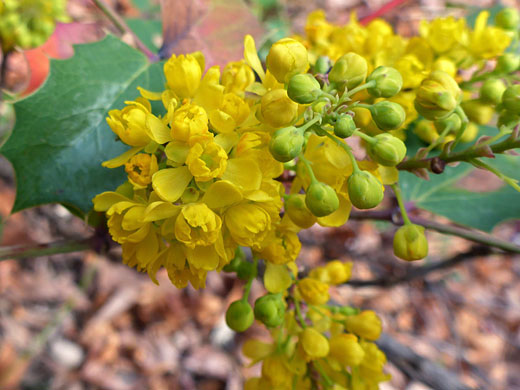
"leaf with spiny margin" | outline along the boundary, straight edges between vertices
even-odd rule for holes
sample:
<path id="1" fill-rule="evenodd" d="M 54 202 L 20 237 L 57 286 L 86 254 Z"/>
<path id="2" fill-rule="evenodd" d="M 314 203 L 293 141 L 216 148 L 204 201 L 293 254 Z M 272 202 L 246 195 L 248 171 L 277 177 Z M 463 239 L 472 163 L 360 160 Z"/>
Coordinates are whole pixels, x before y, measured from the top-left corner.
<path id="1" fill-rule="evenodd" d="M 123 108 L 125 101 L 135 99 L 138 95 L 137 86 L 152 90 L 163 90 L 165 81 L 160 63 L 151 64 L 144 55 L 113 36 L 107 36 L 103 41 L 75 46 L 75 54 L 71 59 L 51 61 L 50 75 L 44 85 L 35 93 L 15 104 L 16 124 L 12 134 L 0 151 L 10 160 L 16 173 L 17 191 L 13 212 L 46 203 L 58 202 L 85 213 L 92 208 L 92 197 L 104 191 L 113 190 L 126 179 L 123 168 L 109 169 L 102 167 L 101 163 L 124 152 L 128 147 L 116 141 L 116 137 L 107 124 L 106 119 L 109 110 Z"/>

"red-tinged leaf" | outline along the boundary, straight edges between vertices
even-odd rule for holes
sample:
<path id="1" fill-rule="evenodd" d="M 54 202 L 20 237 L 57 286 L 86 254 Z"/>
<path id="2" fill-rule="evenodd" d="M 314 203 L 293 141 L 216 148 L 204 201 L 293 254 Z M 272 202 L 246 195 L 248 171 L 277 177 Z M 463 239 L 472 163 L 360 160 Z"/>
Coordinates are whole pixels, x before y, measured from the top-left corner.
<path id="1" fill-rule="evenodd" d="M 23 94 L 26 95 L 34 91 L 43 83 L 47 76 L 49 71 L 49 58 L 63 59 L 71 57 L 74 52 L 72 44 L 93 42 L 102 38 L 104 34 L 100 26 L 93 24 L 71 23 L 58 23 L 53 34 L 44 45 L 34 49 L 28 50 L 25 53 L 29 65 L 30 75 L 30 79 L 27 88 Z"/>
<path id="2" fill-rule="evenodd" d="M 163 23 L 163 46 L 160 51 L 161 58 L 167 58 L 173 54 L 181 54 L 201 50 L 205 56 L 207 66 L 218 65 L 223 65 L 230 61 L 235 61 L 243 58 L 243 40 L 245 33 L 257 38 L 262 35 L 263 30 L 259 22 L 246 5 L 243 0 L 161 0 Z"/>

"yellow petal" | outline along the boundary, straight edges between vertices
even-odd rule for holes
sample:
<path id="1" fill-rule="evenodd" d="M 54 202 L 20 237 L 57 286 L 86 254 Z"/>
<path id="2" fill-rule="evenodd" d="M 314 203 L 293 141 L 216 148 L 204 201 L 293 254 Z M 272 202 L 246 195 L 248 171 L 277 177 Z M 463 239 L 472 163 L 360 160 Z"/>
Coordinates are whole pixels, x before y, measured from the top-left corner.
<path id="1" fill-rule="evenodd" d="M 259 361 L 264 360 L 267 356 L 271 355 L 274 350 L 275 344 L 267 343 L 254 339 L 249 339 L 243 344 L 242 349 L 242 353 L 248 358 L 253 360 L 252 365 Z"/>
<path id="2" fill-rule="evenodd" d="M 214 139 L 215 142 L 220 146 L 229 154 L 229 153 L 233 147 L 237 144 L 239 140 L 239 136 L 236 132 L 232 132 L 230 133 L 222 134 L 218 134 Z"/>
<path id="3" fill-rule="evenodd" d="M 163 144 L 172 140 L 171 133 L 170 129 L 158 118 L 152 114 L 148 114 L 146 120 L 147 130 L 148 136 L 159 144 Z"/>
<path id="4" fill-rule="evenodd" d="M 162 99 L 162 92 L 155 92 L 147 90 L 141 87 L 137 87 L 142 97 L 143 97 L 146 99 L 154 101 L 157 101 Z"/>
<path id="5" fill-rule="evenodd" d="M 198 246 L 193 249 L 190 248 L 186 248 L 186 254 L 190 265 L 198 269 L 207 270 L 215 270 L 219 263 L 219 257 L 215 250 L 214 244 L 208 246 Z"/>
<path id="6" fill-rule="evenodd" d="M 172 141 L 167 144 L 165 148 L 165 153 L 168 159 L 178 164 L 184 164 L 186 160 L 187 156 L 189 152 L 189 145 L 183 142 L 177 141 Z"/>
<path id="7" fill-rule="evenodd" d="M 379 166 L 378 171 L 381 176 L 382 182 L 385 185 L 391 185 L 397 183 L 399 178 L 399 172 L 397 168 L 395 167 L 391 167 Z"/>
<path id="8" fill-rule="evenodd" d="M 222 177 L 223 180 L 227 180 L 240 187 L 245 191 L 249 191 L 259 189 L 262 181 L 262 174 L 258 165 L 254 160 L 246 158 L 236 158 L 228 160 L 227 168 Z"/>
<path id="9" fill-rule="evenodd" d="M 333 227 L 337 227 L 345 224 L 349 217 L 352 206 L 351 202 L 342 194 L 338 194 L 339 202 L 339 206 L 337 210 L 328 216 L 322 217 L 317 218 L 317 222 L 322 226 Z"/>
<path id="10" fill-rule="evenodd" d="M 149 204 L 144 213 L 143 222 L 148 222 L 161 220 L 176 216 L 180 211 L 181 207 L 171 204 L 173 203 L 159 201 L 155 202 Z"/>
<path id="11" fill-rule="evenodd" d="M 184 167 L 163 169 L 155 173 L 152 178 L 152 184 L 153 188 L 159 197 L 164 200 L 170 202 L 175 202 L 180 198 L 193 176 L 191 174 L 187 166 L 182 166 Z"/>
<path id="12" fill-rule="evenodd" d="M 242 200 L 242 195 L 239 189 L 232 183 L 228 181 L 224 180 L 219 180 L 221 181 L 214 182 L 207 190 L 202 199 L 203 202 L 207 204 L 208 207 L 212 209 L 216 209 L 224 207 L 229 206 Z"/>
<path id="13" fill-rule="evenodd" d="M 246 61 L 251 67 L 258 75 L 263 82 L 265 77 L 265 73 L 262 66 L 258 55 L 253 37 L 250 35 L 246 35 L 244 41 L 244 57 Z"/>
<path id="14" fill-rule="evenodd" d="M 144 148 L 140 147 L 135 147 L 126 151 L 126 152 L 119 156 L 107 161 L 103 162 L 102 165 L 103 166 L 107 168 L 116 168 L 121 166 L 125 164 L 132 157 Z"/>
<path id="15" fill-rule="evenodd" d="M 266 270 L 264 274 L 264 285 L 267 290 L 271 293 L 279 293 L 285 291 L 292 283 L 291 277 L 289 271 L 285 265 L 278 265 L 266 262 Z"/>
<path id="16" fill-rule="evenodd" d="M 114 204 L 119 202 L 128 201 L 129 199 L 123 195 L 116 192 L 108 191 L 110 192 L 104 192 L 98 195 L 93 199 L 94 207 L 94 211 L 106 211 Z"/>

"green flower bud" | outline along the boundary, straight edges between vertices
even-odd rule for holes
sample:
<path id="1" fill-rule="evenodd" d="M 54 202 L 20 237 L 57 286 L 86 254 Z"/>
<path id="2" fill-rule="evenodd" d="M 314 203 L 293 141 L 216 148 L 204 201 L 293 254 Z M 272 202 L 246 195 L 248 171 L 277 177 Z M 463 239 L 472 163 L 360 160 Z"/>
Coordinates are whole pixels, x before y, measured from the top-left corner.
<path id="1" fill-rule="evenodd" d="M 497 62 L 496 68 L 495 70 L 500 73 L 512 73 L 520 67 L 520 56 L 514 53 L 504 53 L 502 56 L 498 57 Z"/>
<path id="2" fill-rule="evenodd" d="M 282 324 L 284 319 L 285 313 L 285 306 L 283 298 L 280 294 L 268 294 L 264 296 L 259 298 L 255 301 L 254 310 L 254 314 L 256 319 L 261 322 L 268 327 L 276 327 Z"/>
<path id="3" fill-rule="evenodd" d="M 436 120 L 434 123 L 435 128 L 439 134 L 443 132 L 449 125 L 451 129 L 451 132 L 457 132 L 460 128 L 462 126 L 462 122 L 460 118 L 460 116 L 455 113 L 452 113 L 446 117 L 441 119 Z"/>
<path id="4" fill-rule="evenodd" d="M 306 229 L 313 225 L 317 220 L 315 215 L 310 212 L 305 203 L 305 195 L 301 194 L 294 194 L 289 196 L 285 202 L 285 211 L 293 223 L 302 228 Z"/>
<path id="5" fill-rule="evenodd" d="M 280 129 L 274 132 L 270 144 L 270 149 L 271 153 L 275 159 L 282 162 L 286 162 L 290 161 L 300 154 L 305 140 L 302 131 L 293 126 Z"/>
<path id="6" fill-rule="evenodd" d="M 295 75 L 290 79 L 287 90 L 288 95 L 290 99 L 298 103 L 303 104 L 307 104 L 311 103 L 317 99 L 321 94 L 321 88 L 319 82 L 315 79 L 313 75 L 306 73 L 304 74 L 299 74 Z"/>
<path id="7" fill-rule="evenodd" d="M 395 233 L 393 242 L 394 254 L 400 258 L 409 261 L 424 259 L 428 253 L 428 242 L 424 233 L 424 227 L 413 224 L 409 224 L 401 227 Z"/>
<path id="8" fill-rule="evenodd" d="M 454 111 L 461 99 L 462 95 L 460 88 L 454 79 L 446 73 L 441 71 L 433 71 L 428 78 L 424 79 L 417 91 L 415 102 L 415 107 L 419 114 L 430 120 L 436 120 L 448 115 Z"/>
<path id="9" fill-rule="evenodd" d="M 257 276 L 257 268 L 253 263 L 246 261 L 241 261 L 238 265 L 236 270 L 238 278 L 242 280 L 246 280 L 247 281 L 253 279 Z"/>
<path id="10" fill-rule="evenodd" d="M 375 86 L 367 89 L 370 94 L 375 97 L 382 97 L 387 98 L 392 97 L 399 93 L 401 89 L 403 84 L 403 80 L 401 74 L 395 68 L 383 66 L 379 66 L 367 77 L 367 82 L 375 81 Z"/>
<path id="11" fill-rule="evenodd" d="M 509 111 L 505 111 L 498 117 L 497 127 L 503 126 L 501 125 L 511 126 L 516 123 L 520 120 L 520 115 L 517 114 Z"/>
<path id="12" fill-rule="evenodd" d="M 504 91 L 502 98 L 502 103 L 505 109 L 511 112 L 516 114 L 520 112 L 520 84 L 516 84 L 509 87 Z"/>
<path id="13" fill-rule="evenodd" d="M 340 138 L 348 138 L 353 134 L 356 129 L 356 125 L 352 116 L 348 115 L 344 115 L 338 119 L 334 125 L 334 134 Z"/>
<path id="14" fill-rule="evenodd" d="M 377 135 L 373 138 L 376 142 L 367 145 L 367 152 L 374 161 L 384 166 L 395 166 L 403 160 L 406 154 L 406 145 L 399 139 L 389 134 L 384 133 Z"/>
<path id="15" fill-rule="evenodd" d="M 305 197 L 305 204 L 312 214 L 318 217 L 324 217 L 336 211 L 339 207 L 339 200 L 337 195 L 333 188 L 324 183 L 318 182 L 312 182 L 307 189 Z"/>
<path id="16" fill-rule="evenodd" d="M 498 12 L 495 18 L 495 24 L 503 29 L 508 30 L 517 30 L 520 22 L 520 16 L 518 11 L 514 8 L 505 8 Z"/>
<path id="17" fill-rule="evenodd" d="M 348 90 L 352 89 L 361 84 L 364 80 L 366 78 L 368 67 L 366 60 L 360 55 L 351 52 L 344 55 L 337 60 L 329 73 L 329 81 L 339 84 L 345 84 Z"/>
<path id="18" fill-rule="evenodd" d="M 494 108 L 490 105 L 476 99 L 462 102 L 461 105 L 462 108 L 470 120 L 480 125 L 486 124 L 490 122 L 495 112 Z"/>
<path id="19" fill-rule="evenodd" d="M 316 61 L 316 62 L 314 66 L 315 73 L 320 74 L 326 74 L 329 70 L 331 67 L 331 62 L 329 57 L 325 56 L 320 56 Z"/>
<path id="20" fill-rule="evenodd" d="M 406 118 L 405 112 L 403 108 L 400 104 L 394 102 L 386 101 L 380 101 L 370 106 L 369 110 L 371 111 L 372 118 L 379 129 L 384 130 L 390 130 L 397 129 L 402 126 Z"/>
<path id="21" fill-rule="evenodd" d="M 502 80 L 498 79 L 487 79 L 482 85 L 480 91 L 480 99 L 485 103 L 496 105 L 500 103 L 503 93 L 507 87 Z"/>
<path id="22" fill-rule="evenodd" d="M 254 321 L 254 313 L 252 308 L 248 302 L 241 300 L 232 302 L 227 310 L 226 315 L 226 322 L 229 327 L 233 330 L 237 332 L 242 332 L 246 330 L 251 326 Z"/>
<path id="23" fill-rule="evenodd" d="M 369 172 L 365 171 L 361 171 L 355 172 L 349 177 L 347 184 L 348 184 L 348 192 L 351 203 L 358 209 L 368 209 L 376 207 L 383 199 L 383 190 L 381 182 L 373 175 Z"/>

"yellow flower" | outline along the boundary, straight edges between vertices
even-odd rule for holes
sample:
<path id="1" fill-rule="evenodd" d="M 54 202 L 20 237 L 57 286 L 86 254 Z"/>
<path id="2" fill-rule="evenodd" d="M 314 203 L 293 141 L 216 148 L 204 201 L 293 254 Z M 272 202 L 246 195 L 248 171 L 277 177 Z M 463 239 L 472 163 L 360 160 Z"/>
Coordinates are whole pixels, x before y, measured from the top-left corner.
<path id="1" fill-rule="evenodd" d="M 275 89 L 268 92 L 262 97 L 261 102 L 261 109 L 260 109 L 262 121 L 270 126 L 277 128 L 283 127 L 289 125 L 297 118 L 298 112 L 298 105 L 288 97 L 286 89 Z"/>
<path id="2" fill-rule="evenodd" d="M 382 330 L 382 326 L 380 318 L 376 314 L 376 313 L 370 310 L 366 310 L 356 315 L 346 317 L 345 322 L 347 330 L 365 339 L 372 341 L 378 339 L 380 335 Z"/>
<path id="3" fill-rule="evenodd" d="M 438 53 L 443 53 L 448 51 L 467 40 L 467 27 L 464 19 L 456 19 L 453 17 L 448 17 L 446 18 L 437 18 L 430 22 L 425 21 L 421 21 L 419 30 L 422 37 L 426 39 L 430 46 Z"/>
<path id="4" fill-rule="evenodd" d="M 171 135 L 174 140 L 184 141 L 188 141 L 191 136 L 203 134 L 208 132 L 208 117 L 205 110 L 200 106 L 192 104 L 185 104 L 173 113 L 172 120 L 170 124 L 171 128 Z"/>
<path id="5" fill-rule="evenodd" d="M 319 280 L 322 282 L 333 285 L 336 285 L 344 283 L 350 279 L 352 266 L 352 262 L 343 263 L 338 260 L 334 260 L 329 262 L 324 266 L 315 268 L 309 273 L 309 277 Z"/>
<path id="6" fill-rule="evenodd" d="M 244 100 L 234 93 L 226 93 L 219 108 L 210 112 L 209 120 L 211 124 L 216 131 L 220 133 L 228 133 L 232 132 L 248 118 L 250 110 L 248 105 Z"/>
<path id="7" fill-rule="evenodd" d="M 271 217 L 267 211 L 262 207 L 254 203 L 242 203 L 229 208 L 224 215 L 224 219 L 225 225 L 233 238 L 238 244 L 256 249 L 261 248 L 266 237 L 271 229 Z"/>
<path id="8" fill-rule="evenodd" d="M 329 352 L 329 343 L 328 339 L 315 329 L 311 327 L 306 327 L 303 331 L 299 336 L 299 342 L 302 348 L 305 353 L 307 360 L 312 360 L 322 358 L 327 356 Z"/>
<path id="9" fill-rule="evenodd" d="M 307 49 L 299 42 L 291 38 L 284 38 L 273 44 L 267 56 L 266 62 L 268 70 L 272 73 L 278 82 L 283 83 L 287 83 L 292 76 L 298 73 L 305 73 L 309 67 L 308 56 Z"/>
<path id="10" fill-rule="evenodd" d="M 214 142 L 209 142 L 205 143 L 196 143 L 190 148 L 186 158 L 186 164 L 191 173 L 198 182 L 203 182 L 208 181 L 214 178 L 221 177 L 225 170 L 227 165 L 227 159 L 228 157 L 225 151 L 221 146 Z"/>
<path id="11" fill-rule="evenodd" d="M 487 21 L 489 17 L 489 11 L 481 11 L 476 20 L 474 30 L 470 38 L 470 42 L 468 46 L 471 53 L 478 58 L 489 59 L 498 56 L 504 52 L 511 42 L 511 36 L 505 31 L 497 27 L 491 26 L 487 26 Z"/>
<path id="12" fill-rule="evenodd" d="M 238 94 L 242 94 L 255 80 L 254 74 L 250 67 L 243 61 L 232 62 L 228 63 L 225 67 L 222 74 L 222 84 L 225 88 L 226 93 L 230 92 Z"/>
<path id="13" fill-rule="evenodd" d="M 193 97 L 200 84 L 201 78 L 204 68 L 204 64 L 202 54 L 199 52 L 190 54 L 176 56 L 174 54 L 164 65 L 164 72 L 168 86 L 180 99 Z"/>
<path id="14" fill-rule="evenodd" d="M 107 121 L 108 124 L 114 133 L 126 144 L 132 146 L 139 146 L 143 147 L 148 144 L 151 140 L 146 131 L 146 118 L 151 112 L 151 106 L 148 100 L 140 97 L 134 101 L 126 102 L 127 106 L 121 110 L 113 110 L 109 111 Z"/>
<path id="15" fill-rule="evenodd" d="M 128 175 L 129 180 L 135 185 L 142 187 L 144 187 L 151 183 L 152 176 L 158 169 L 157 159 L 156 159 L 155 155 L 143 154 L 137 154 L 130 159 L 125 165 L 125 170 Z"/>
<path id="16" fill-rule="evenodd" d="M 329 288 L 328 284 L 312 278 L 308 277 L 299 281 L 297 285 L 297 289 L 299 293 L 305 302 L 309 304 L 316 305 L 321 305 L 326 303 L 329 299 Z"/>
<path id="17" fill-rule="evenodd" d="M 329 341 L 330 347 L 330 352 L 329 356 L 337 361 L 343 366 L 358 366 L 363 360 L 365 356 L 365 352 L 359 344 L 356 336 L 352 334 L 338 334 L 332 336 Z"/>
<path id="18" fill-rule="evenodd" d="M 273 237 L 269 240 L 269 244 L 264 248 L 260 252 L 261 257 L 267 261 L 276 264 L 284 264 L 295 261 L 301 249 L 301 243 L 296 233 L 287 229 L 279 228 L 273 233 Z"/>
<path id="19" fill-rule="evenodd" d="M 175 237 L 189 247 L 193 248 L 200 245 L 205 246 L 215 243 L 219 236 L 222 223 L 220 217 L 216 214 L 203 203 L 196 203 L 183 206 L 181 211 L 175 222 Z"/>

